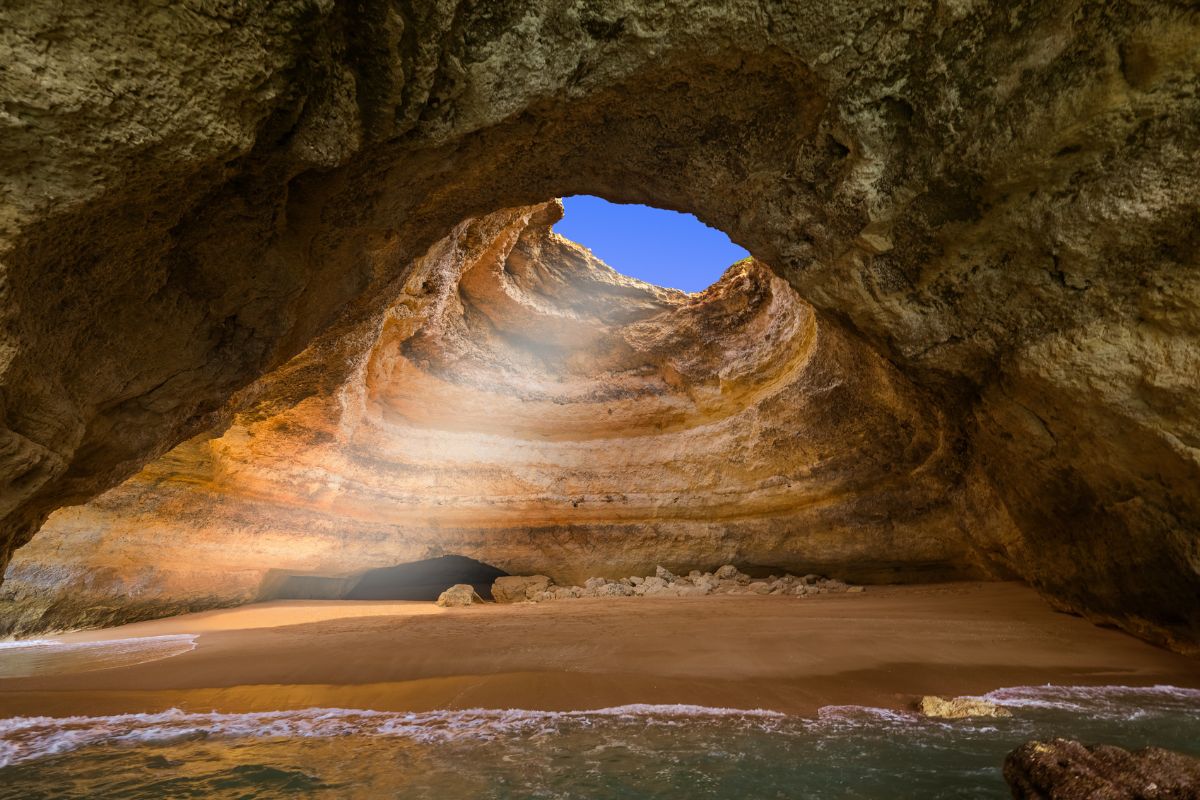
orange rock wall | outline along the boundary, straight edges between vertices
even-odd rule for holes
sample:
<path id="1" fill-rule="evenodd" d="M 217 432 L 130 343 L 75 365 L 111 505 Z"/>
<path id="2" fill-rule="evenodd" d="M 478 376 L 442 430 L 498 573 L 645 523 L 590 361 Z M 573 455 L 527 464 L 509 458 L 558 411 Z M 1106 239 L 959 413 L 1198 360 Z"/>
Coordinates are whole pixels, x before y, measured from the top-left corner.
<path id="1" fill-rule="evenodd" d="M 395 304 L 328 347 L 309 350 L 243 394 L 242 411 L 224 432 L 187 441 L 89 505 L 61 510 L 14 560 L 5 584 L 24 626 L 86 624 L 88 604 L 141 613 L 251 600 L 269 569 L 343 574 L 445 554 L 464 554 L 514 573 L 541 573 L 563 582 L 652 572 L 657 563 L 685 571 L 733 562 L 828 573 L 857 581 L 905 581 L 982 575 L 983 556 L 971 547 L 971 532 L 1005 536 L 1006 515 L 970 465 L 964 439 L 924 396 L 883 359 L 804 303 L 786 282 L 752 259 L 733 265 L 716 285 L 696 296 L 648 285 L 620 275 L 550 229 L 561 209 L 554 203 L 502 212 L 463 225 L 420 260 Z"/>

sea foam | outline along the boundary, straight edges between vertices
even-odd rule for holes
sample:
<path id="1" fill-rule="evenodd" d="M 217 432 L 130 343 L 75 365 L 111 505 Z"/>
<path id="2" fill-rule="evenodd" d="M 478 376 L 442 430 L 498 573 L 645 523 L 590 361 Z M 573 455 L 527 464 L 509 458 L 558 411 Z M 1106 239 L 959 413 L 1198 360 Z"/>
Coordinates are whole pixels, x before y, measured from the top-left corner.
<path id="1" fill-rule="evenodd" d="M 171 709 L 163 712 L 106 716 L 0 718 L 0 767 L 53 756 L 96 745 L 163 744 L 190 738 L 321 738 L 351 736 L 404 738 L 419 743 L 435 744 L 462 741 L 490 741 L 505 737 L 536 738 L 584 728 L 631 723 L 643 728 L 691 728 L 709 721 L 726 729 L 769 733 L 825 733 L 906 728 L 915 732 L 930 729 L 953 728 L 958 736 L 969 726 L 964 722 L 928 720 L 912 713 L 864 706 L 826 706 L 815 719 L 804 719 L 768 710 L 679 705 L 634 704 L 593 710 L 555 711 L 476 709 L 421 712 L 396 712 L 334 708 L 242 713 L 194 712 Z M 1166 686 L 1141 687 L 1023 686 L 996 690 L 982 698 L 1016 709 L 1054 709 L 1101 718 L 1145 708 L 1149 713 L 1200 707 L 1200 690 Z"/>
<path id="2" fill-rule="evenodd" d="M 0 641 L 0 650 L 7 649 L 20 649 L 34 647 L 40 647 L 55 646 L 64 644 L 58 640 L 36 639 L 25 640 Z"/>
<path id="3" fill-rule="evenodd" d="M 141 663 L 179 655 L 195 648 L 197 634 L 171 634 L 158 636 L 79 642 L 64 642 L 60 640 L 27 640 L 0 643 L 0 678 L 8 678 L 80 672 Z"/>
<path id="4" fill-rule="evenodd" d="M 477 709 L 425 712 L 390 712 L 334 708 L 313 708 L 290 711 L 237 713 L 187 712 L 175 708 L 163 712 L 100 716 L 51 717 L 18 717 L 0 720 L 0 767 L 64 753 L 97 744 L 135 745 L 141 743 L 164 743 L 199 736 L 234 738 L 319 738 L 345 736 L 401 737 L 428 744 L 467 739 L 487 740 L 512 735 L 526 737 L 556 733 L 564 722 L 588 723 L 594 720 L 637 719 L 640 724 L 665 725 L 684 724 L 708 717 L 754 725 L 785 718 L 782 713 L 758 709 L 747 710 L 686 705 L 635 704 L 587 711 L 550 711 Z"/>
<path id="5" fill-rule="evenodd" d="M 1043 709 L 1095 714 L 1127 714 L 1129 706 L 1134 705 L 1150 710 L 1160 707 L 1174 707 L 1180 704 L 1193 705 L 1200 711 L 1200 689 L 1161 685 L 1140 687 L 1117 685 L 1091 686 L 1057 686 L 1048 684 L 1040 686 L 1023 686 L 1003 688 L 986 694 L 980 698 L 1011 709 Z"/>

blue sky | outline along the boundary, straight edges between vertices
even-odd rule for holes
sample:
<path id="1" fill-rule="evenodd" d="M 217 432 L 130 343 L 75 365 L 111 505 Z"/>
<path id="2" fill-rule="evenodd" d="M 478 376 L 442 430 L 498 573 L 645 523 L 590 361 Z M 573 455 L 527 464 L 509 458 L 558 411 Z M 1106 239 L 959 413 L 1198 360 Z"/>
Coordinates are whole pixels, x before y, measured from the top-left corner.
<path id="1" fill-rule="evenodd" d="M 593 196 L 580 195 L 564 198 L 565 217 L 553 227 L 556 232 L 587 247 L 598 257 L 618 272 L 656 285 L 695 292 L 705 289 L 718 279 L 731 264 L 748 256 L 747 252 L 731 242 L 724 233 L 708 227 L 691 215 L 639 205 L 614 204 Z"/>

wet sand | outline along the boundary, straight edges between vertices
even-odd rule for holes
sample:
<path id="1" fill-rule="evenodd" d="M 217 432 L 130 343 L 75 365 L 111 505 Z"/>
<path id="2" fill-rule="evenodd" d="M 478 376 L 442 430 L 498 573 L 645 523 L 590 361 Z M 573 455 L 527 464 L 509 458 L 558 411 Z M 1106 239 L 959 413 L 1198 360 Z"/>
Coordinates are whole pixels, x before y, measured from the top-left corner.
<path id="1" fill-rule="evenodd" d="M 677 703 L 810 714 L 829 704 L 908 708 L 921 694 L 979 694 L 1005 686 L 1040 684 L 1169 684 L 1200 688 L 1200 660 L 1166 652 L 1127 636 L 1051 610 L 1032 590 L 1012 583 L 963 583 L 928 586 L 869 588 L 866 593 L 805 598 L 741 596 L 592 599 L 444 610 L 425 602 L 282 601 L 55 637 L 68 642 L 198 633 L 195 650 L 153 662 L 87 672 L 0 680 L 0 716 L 108 714 L 179 709 L 236 712 L 302 708 L 315 706 L 419 711 L 446 708 L 592 709 L 635 703 Z"/>

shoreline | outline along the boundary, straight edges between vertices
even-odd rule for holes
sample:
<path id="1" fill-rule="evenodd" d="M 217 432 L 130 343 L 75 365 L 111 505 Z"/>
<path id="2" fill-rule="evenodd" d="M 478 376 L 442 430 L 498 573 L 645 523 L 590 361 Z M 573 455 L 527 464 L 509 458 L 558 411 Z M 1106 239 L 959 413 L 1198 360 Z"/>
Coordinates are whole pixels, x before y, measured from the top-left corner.
<path id="1" fill-rule="evenodd" d="M 639 704 L 763 710 L 810 717 L 830 705 L 909 710 L 921 694 L 980 695 L 1000 688 L 1046 684 L 1200 687 L 1200 659 L 1179 655 L 1053 610 L 1029 588 L 1014 583 L 960 583 L 869 588 L 865 593 L 801 598 L 762 596 L 584 599 L 446 609 L 425 602 L 279 601 L 42 638 L 71 643 L 195 633 L 196 648 L 167 658 L 101 670 L 0 679 L 0 717 L 105 715 L 180 710 L 231 713 L 328 708 L 423 712 L 480 708 L 540 711 L 585 711 Z"/>

